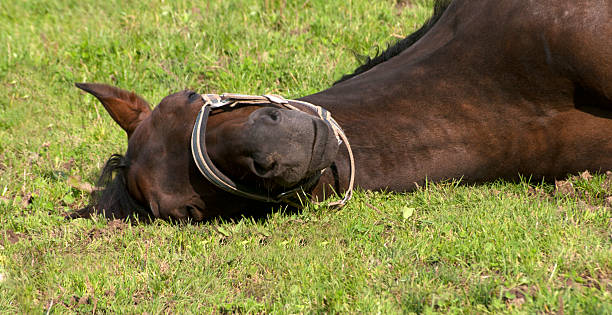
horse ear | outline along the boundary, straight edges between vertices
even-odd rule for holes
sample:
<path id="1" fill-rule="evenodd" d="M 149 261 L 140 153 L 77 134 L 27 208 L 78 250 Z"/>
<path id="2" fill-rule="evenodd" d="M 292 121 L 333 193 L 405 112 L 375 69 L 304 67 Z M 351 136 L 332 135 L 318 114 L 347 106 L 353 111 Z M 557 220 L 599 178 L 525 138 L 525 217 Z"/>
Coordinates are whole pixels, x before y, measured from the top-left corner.
<path id="1" fill-rule="evenodd" d="M 77 87 L 95 96 L 103 105 L 114 121 L 122 127 L 126 132 L 129 138 L 140 122 L 144 120 L 151 112 L 150 105 L 142 98 L 135 93 L 126 91 L 106 84 L 88 83 L 74 83 Z"/>

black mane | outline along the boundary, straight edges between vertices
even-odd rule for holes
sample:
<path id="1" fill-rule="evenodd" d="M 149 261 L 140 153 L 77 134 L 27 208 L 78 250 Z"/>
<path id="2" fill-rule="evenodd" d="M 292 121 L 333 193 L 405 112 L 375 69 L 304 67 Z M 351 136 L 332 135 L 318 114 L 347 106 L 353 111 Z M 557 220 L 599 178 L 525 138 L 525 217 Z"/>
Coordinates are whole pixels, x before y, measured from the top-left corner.
<path id="1" fill-rule="evenodd" d="M 374 57 L 366 57 L 364 64 L 360 66 L 351 74 L 344 75 L 343 77 L 334 83 L 335 84 L 342 82 L 369 70 L 377 65 L 386 61 L 399 54 L 404 50 L 411 46 L 421 38 L 433 27 L 450 4 L 452 0 L 435 0 L 433 16 L 425 22 L 421 28 L 405 38 L 396 42 L 395 44 L 389 45 L 387 49 Z"/>
<path id="2" fill-rule="evenodd" d="M 125 174 L 128 165 L 128 161 L 124 156 L 117 154 L 113 154 L 106 162 L 96 186 L 98 190 L 92 191 L 90 203 L 84 208 L 78 210 L 68 216 L 71 218 L 88 218 L 95 214 L 102 214 L 108 218 L 125 219 L 137 215 L 142 220 L 147 220 L 150 214 L 146 209 L 135 201 L 128 193 Z"/>

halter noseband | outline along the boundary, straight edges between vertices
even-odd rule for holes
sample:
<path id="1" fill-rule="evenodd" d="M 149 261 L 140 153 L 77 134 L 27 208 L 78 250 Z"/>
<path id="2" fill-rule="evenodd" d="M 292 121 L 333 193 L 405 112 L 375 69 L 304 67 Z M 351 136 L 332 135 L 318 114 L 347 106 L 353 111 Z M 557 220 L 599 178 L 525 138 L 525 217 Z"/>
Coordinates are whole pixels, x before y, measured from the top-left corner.
<path id="1" fill-rule="evenodd" d="M 198 114 L 193 128 L 191 140 L 191 152 L 198 168 L 204 177 L 214 185 L 226 191 L 241 197 L 268 203 L 286 203 L 294 206 L 298 205 L 290 198 L 297 197 L 307 189 L 313 186 L 325 170 L 314 176 L 302 182 L 295 187 L 274 197 L 261 193 L 232 180 L 215 167 L 208 154 L 202 134 L 205 133 L 207 120 L 212 109 L 227 107 L 234 107 L 239 104 L 262 106 L 266 104 L 273 104 L 287 109 L 294 110 L 317 116 L 328 124 L 332 129 L 339 144 L 344 143 L 348 152 L 350 163 L 350 174 L 348 188 L 343 199 L 328 204 L 328 206 L 340 208 L 345 205 L 352 196 L 354 183 L 355 169 L 353 154 L 346 135 L 339 125 L 331 116 L 330 112 L 320 107 L 307 102 L 295 100 L 287 100 L 277 95 L 268 95 L 258 96 L 226 93 L 221 95 L 213 94 L 202 94 L 204 104 Z M 298 103 L 304 109 L 297 107 Z"/>

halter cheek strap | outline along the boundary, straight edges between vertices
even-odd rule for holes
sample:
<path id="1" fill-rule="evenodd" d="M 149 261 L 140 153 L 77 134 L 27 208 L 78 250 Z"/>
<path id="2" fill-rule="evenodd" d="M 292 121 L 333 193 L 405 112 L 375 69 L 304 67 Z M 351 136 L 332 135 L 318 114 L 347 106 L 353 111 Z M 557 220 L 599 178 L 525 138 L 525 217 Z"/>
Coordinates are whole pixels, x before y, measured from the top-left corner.
<path id="1" fill-rule="evenodd" d="M 345 205 L 351 199 L 353 190 L 355 171 L 354 157 L 346 135 L 328 111 L 311 103 L 295 100 L 287 100 L 277 95 L 269 95 L 257 96 L 227 93 L 222 95 L 210 94 L 201 95 L 204 103 L 196 119 L 192 133 L 191 142 L 191 151 L 195 162 L 202 175 L 210 182 L 216 186 L 228 192 L 245 198 L 268 203 L 285 203 L 295 206 L 299 206 L 300 196 L 305 194 L 305 190 L 311 187 L 317 182 L 324 170 L 299 184 L 294 188 L 275 196 L 270 196 L 234 181 L 221 172 L 212 162 L 208 154 L 203 136 L 205 134 L 207 121 L 212 109 L 224 107 L 234 107 L 239 104 L 262 106 L 268 104 L 274 104 L 292 110 L 296 110 L 317 116 L 330 125 L 340 145 L 344 143 L 348 151 L 350 163 L 350 171 L 348 188 L 343 199 L 328 204 L 328 206 L 339 208 Z"/>

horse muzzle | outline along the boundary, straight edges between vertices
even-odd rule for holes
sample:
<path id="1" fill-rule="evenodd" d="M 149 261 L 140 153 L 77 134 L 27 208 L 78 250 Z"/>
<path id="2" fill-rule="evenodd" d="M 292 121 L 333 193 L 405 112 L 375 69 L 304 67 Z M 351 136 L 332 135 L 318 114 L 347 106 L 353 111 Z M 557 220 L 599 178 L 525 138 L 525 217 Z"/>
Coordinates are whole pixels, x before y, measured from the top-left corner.
<path id="1" fill-rule="evenodd" d="M 291 187 L 305 178 L 313 175 L 328 167 L 333 163 L 339 148 L 339 142 L 336 138 L 334 131 L 331 125 L 318 117 L 297 111 L 272 107 L 263 107 L 251 113 L 247 124 L 248 128 L 244 135 L 246 147 L 252 148 L 249 167 L 254 174 L 262 178 L 270 179 L 284 187 Z"/>

